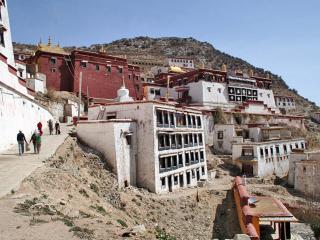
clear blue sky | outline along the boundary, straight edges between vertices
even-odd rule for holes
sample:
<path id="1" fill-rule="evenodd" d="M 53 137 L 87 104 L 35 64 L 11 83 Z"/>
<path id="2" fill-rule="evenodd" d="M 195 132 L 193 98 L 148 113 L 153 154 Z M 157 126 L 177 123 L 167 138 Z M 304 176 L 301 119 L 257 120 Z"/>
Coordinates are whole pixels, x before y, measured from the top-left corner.
<path id="1" fill-rule="evenodd" d="M 290 87 L 297 89 L 299 93 L 320 105 L 320 12 L 320 0 L 314 0 L 202 0 L 124 0 L 120 1 L 96 0 L 8 0 L 13 36 L 14 41 L 26 43 L 37 43 L 41 37 L 45 41 L 49 35 L 53 37 L 54 42 L 59 41 L 64 46 L 81 46 L 96 43 L 106 43 L 119 38 L 141 36 L 159 37 L 166 36 L 191 37 L 211 43 L 218 49 L 237 57 L 243 58 L 252 64 L 282 76 Z"/>

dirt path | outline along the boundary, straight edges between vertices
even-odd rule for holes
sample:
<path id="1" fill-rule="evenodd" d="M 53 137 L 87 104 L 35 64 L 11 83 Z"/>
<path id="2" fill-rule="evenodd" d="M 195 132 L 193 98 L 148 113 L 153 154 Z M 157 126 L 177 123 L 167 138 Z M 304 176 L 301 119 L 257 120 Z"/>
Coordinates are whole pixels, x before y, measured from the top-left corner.
<path id="1" fill-rule="evenodd" d="M 16 190 L 20 185 L 23 180 L 28 176 L 37 168 L 43 164 L 42 162 L 44 161 L 54 154 L 56 150 L 64 141 L 67 136 L 68 129 L 65 125 L 61 125 L 62 135 L 54 135 L 50 136 L 47 129 L 44 130 L 44 134 L 42 140 L 42 148 L 39 155 L 33 154 L 33 147 L 34 146 L 30 145 L 31 151 L 27 152 L 22 156 L 19 156 L 17 146 L 15 146 L 8 150 L 4 152 L 0 153 L 0 198 L 11 192 L 12 190 Z"/>

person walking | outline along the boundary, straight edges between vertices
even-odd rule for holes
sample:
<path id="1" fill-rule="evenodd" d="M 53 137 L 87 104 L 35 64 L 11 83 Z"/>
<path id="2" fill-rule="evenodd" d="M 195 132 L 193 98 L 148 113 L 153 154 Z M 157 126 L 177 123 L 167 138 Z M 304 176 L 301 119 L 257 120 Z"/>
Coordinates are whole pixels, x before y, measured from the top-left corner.
<path id="1" fill-rule="evenodd" d="M 60 134 L 60 125 L 58 121 L 55 123 L 55 134 L 57 134 L 55 135 Z"/>
<path id="2" fill-rule="evenodd" d="M 40 121 L 37 125 L 38 130 L 40 134 L 41 136 L 43 132 L 42 131 L 42 124 Z"/>
<path id="3" fill-rule="evenodd" d="M 53 123 L 51 119 L 48 121 L 49 132 L 51 136 L 53 132 Z"/>
<path id="4" fill-rule="evenodd" d="M 19 153 L 20 157 L 24 152 L 24 143 L 28 144 L 27 143 L 25 136 L 22 131 L 23 130 L 19 130 L 19 133 L 17 134 L 17 138 Z"/>
<path id="5" fill-rule="evenodd" d="M 37 154 L 41 153 L 40 152 L 41 146 L 41 140 L 42 142 L 41 138 L 41 134 L 39 133 L 37 134 L 36 135 L 36 146 Z"/>
<path id="6" fill-rule="evenodd" d="M 34 149 L 34 153 L 37 154 L 37 144 L 36 139 L 37 135 L 37 131 L 34 131 L 34 132 L 31 137 L 30 142 L 31 144 L 31 140 L 32 141 Z"/>

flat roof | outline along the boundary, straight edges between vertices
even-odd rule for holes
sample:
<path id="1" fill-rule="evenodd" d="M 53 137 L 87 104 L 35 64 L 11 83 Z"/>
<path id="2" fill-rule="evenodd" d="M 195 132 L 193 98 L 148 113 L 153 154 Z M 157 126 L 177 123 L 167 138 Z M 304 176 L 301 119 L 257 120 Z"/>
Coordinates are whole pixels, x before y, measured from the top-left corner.
<path id="1" fill-rule="evenodd" d="M 287 218 L 288 221 L 297 221 L 297 220 L 287 209 L 280 201 L 271 197 L 252 196 L 258 200 L 254 203 L 256 204 L 249 205 L 250 210 L 254 217 L 255 216 L 256 216 L 260 218 L 272 218 L 277 217 L 281 221 L 285 220 L 280 218 L 283 218 L 281 217 Z"/>
<path id="2" fill-rule="evenodd" d="M 201 114 L 201 110 L 196 109 L 191 107 L 185 106 L 179 106 L 177 102 L 166 102 L 154 100 L 137 100 L 139 101 L 125 102 L 114 102 L 102 104 L 98 104 L 88 107 L 90 108 L 102 106 L 109 106 L 124 105 L 143 104 L 151 103 L 155 105 L 159 105 L 168 106 L 178 109 L 182 111 L 187 111 L 194 112 L 198 114 Z"/>

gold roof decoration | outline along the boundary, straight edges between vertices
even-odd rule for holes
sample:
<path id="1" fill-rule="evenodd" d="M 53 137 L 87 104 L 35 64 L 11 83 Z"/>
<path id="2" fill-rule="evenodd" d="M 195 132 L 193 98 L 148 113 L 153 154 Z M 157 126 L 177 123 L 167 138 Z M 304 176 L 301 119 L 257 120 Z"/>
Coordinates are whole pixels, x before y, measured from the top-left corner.
<path id="1" fill-rule="evenodd" d="M 59 43 L 56 45 L 52 44 L 51 39 L 51 37 L 49 37 L 48 42 L 47 44 L 42 43 L 41 38 L 40 41 L 38 44 L 37 52 L 38 51 L 39 51 L 51 53 L 66 55 L 68 55 L 68 54 L 64 49 L 60 47 L 60 43 Z"/>
<path id="2" fill-rule="evenodd" d="M 168 70 L 168 72 L 180 73 L 184 73 L 186 72 L 179 67 L 174 66 L 170 66 Z"/>
<path id="3" fill-rule="evenodd" d="M 221 69 L 222 72 L 227 72 L 227 65 L 226 64 L 222 64 Z"/>
<path id="4" fill-rule="evenodd" d="M 254 77 L 254 73 L 252 69 L 249 70 L 249 75 L 250 77 Z"/>

